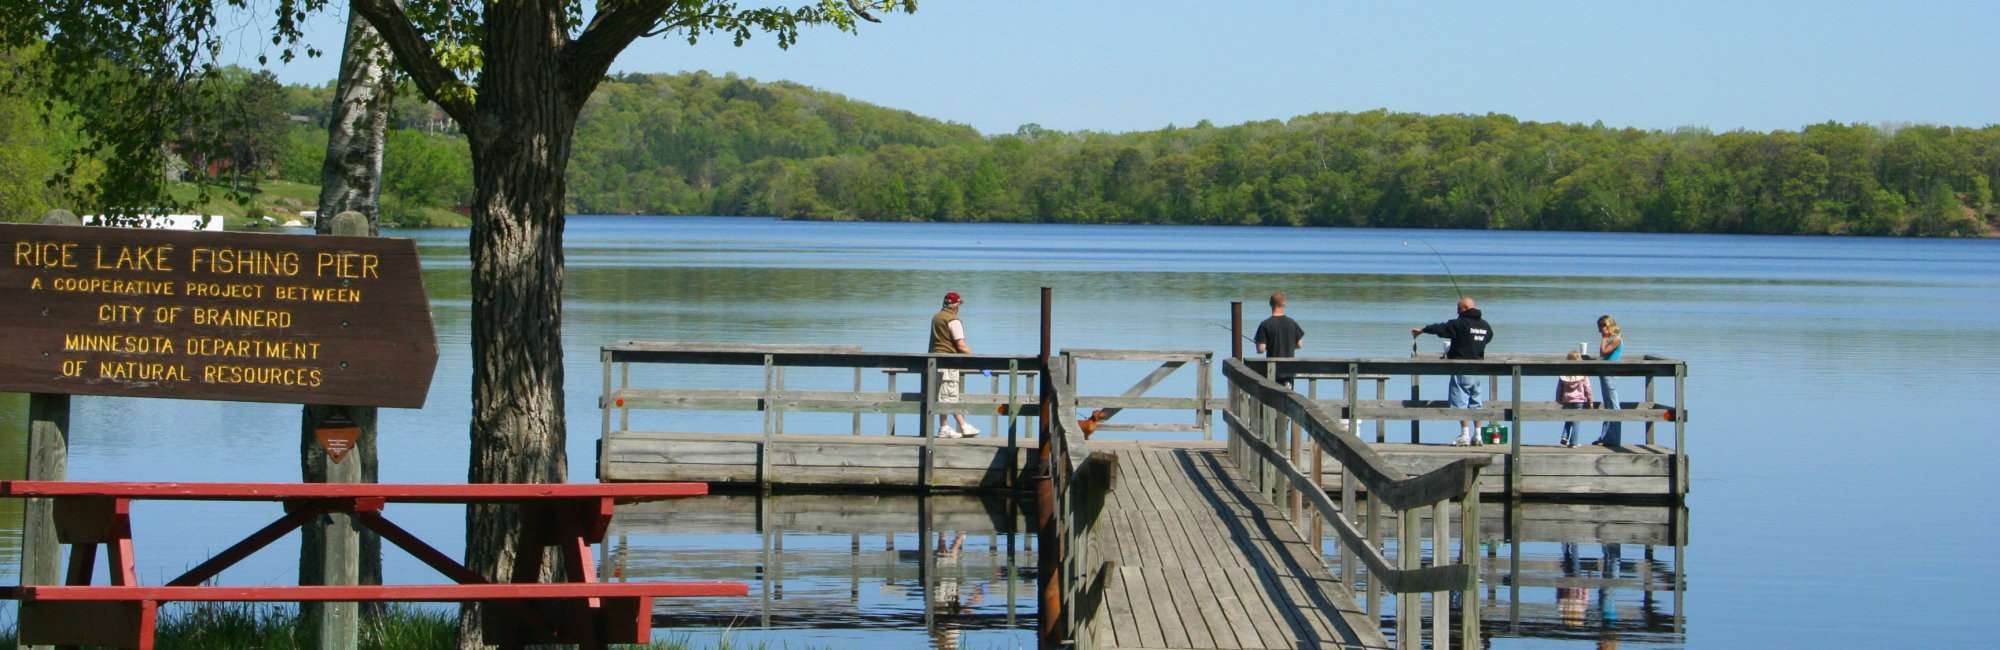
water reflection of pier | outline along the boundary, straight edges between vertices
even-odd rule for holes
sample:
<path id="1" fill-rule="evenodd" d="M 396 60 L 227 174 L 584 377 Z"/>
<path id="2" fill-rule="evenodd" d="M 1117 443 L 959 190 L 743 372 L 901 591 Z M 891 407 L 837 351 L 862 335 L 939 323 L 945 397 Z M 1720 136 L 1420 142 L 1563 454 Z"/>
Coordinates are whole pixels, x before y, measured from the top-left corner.
<path id="1" fill-rule="evenodd" d="M 662 502 L 621 507 L 608 538 L 604 573 L 618 580 L 696 576 L 757 583 L 750 599 L 668 604 L 656 608 L 654 620 L 658 627 L 710 627 L 823 628 L 929 630 L 934 639 L 963 630 L 1015 630 L 1031 643 L 1035 610 L 1032 536 L 1021 533 L 1027 525 L 1022 504 L 998 496 L 874 494 L 779 494 L 775 495 L 714 495 L 677 504 Z M 733 539 L 734 535 L 756 535 L 762 542 L 754 549 Z M 687 548 L 692 535 L 718 541 L 710 547 Z M 649 544 L 653 536 L 675 535 L 672 547 Z"/>
<path id="2" fill-rule="evenodd" d="M 1684 603 L 1688 510 L 1684 506 L 1587 503 L 1513 502 L 1495 505 L 1480 522 L 1482 628 L 1489 636 L 1581 640 L 1607 640 L 1665 643 L 1683 643 L 1686 626 Z M 1355 584 L 1357 594 L 1374 594 L 1362 568 Z M 1401 523 L 1394 515 L 1384 515 L 1381 525 L 1393 529 Z M 1372 598 L 1362 598 L 1372 615 L 1382 614 Z M 1429 536 L 1429 521 L 1423 520 L 1418 528 Z M 1382 617 L 1385 629 L 1393 624 L 1393 617 Z M 1337 550 L 1328 556 L 1338 566 Z"/>
<path id="3" fill-rule="evenodd" d="M 753 597 L 740 601 L 660 603 L 654 621 L 660 627 L 751 627 L 1019 631 L 1025 640 L 1034 626 L 1034 553 L 1023 506 L 1000 497 L 975 495 L 783 494 L 763 497 L 745 493 L 622 507 L 612 529 L 604 572 L 616 579 L 740 580 L 758 583 Z M 1480 520 L 1482 627 L 1489 635 L 1573 640 L 1614 638 L 1626 641 L 1673 643 L 1683 641 L 1687 515 L 1684 507 L 1595 503 L 1495 503 Z M 938 531 L 968 536 L 956 559 L 940 558 L 936 550 Z M 667 533 L 715 538 L 715 545 L 689 547 L 684 536 L 670 546 L 659 544 Z M 959 608 L 938 606 L 943 584 L 960 591 Z M 1368 593 L 1365 569 L 1357 575 L 1356 594 Z M 757 535 L 755 548 L 729 535 Z M 982 600 L 966 608 L 964 598 L 975 590 Z M 1387 514 L 1382 525 L 1393 531 L 1401 523 Z"/>

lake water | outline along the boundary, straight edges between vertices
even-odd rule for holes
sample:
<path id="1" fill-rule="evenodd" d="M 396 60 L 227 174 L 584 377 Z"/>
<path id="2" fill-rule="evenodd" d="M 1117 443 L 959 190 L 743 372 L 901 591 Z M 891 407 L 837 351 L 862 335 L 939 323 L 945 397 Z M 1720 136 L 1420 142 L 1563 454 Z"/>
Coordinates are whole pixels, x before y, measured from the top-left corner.
<path id="1" fill-rule="evenodd" d="M 1559 606 L 1555 588 L 1521 590 L 1526 620 L 1494 647 L 1585 647 L 1615 638 L 1626 646 L 1761 647 L 1970 646 L 1988 644 L 1986 586 L 2000 575 L 1995 518 L 1984 513 L 1986 463 L 2000 448 L 1983 390 L 2000 372 L 2000 242 L 1611 234 L 1110 226 L 812 223 L 757 219 L 575 217 L 568 227 L 565 339 L 572 480 L 591 481 L 597 425 L 598 345 L 625 339 L 858 345 L 871 350 L 921 351 L 927 319 L 946 290 L 965 294 L 970 343 L 980 352 L 1031 353 L 1036 347 L 1038 287 L 1054 287 L 1055 347 L 1229 349 L 1228 301 L 1241 300 L 1253 324 L 1269 291 L 1283 288 L 1307 333 L 1302 356 L 1407 356 L 1409 327 L 1450 317 L 1454 286 L 1423 242 L 1435 246 L 1496 328 L 1493 351 L 1559 353 L 1593 337 L 1598 314 L 1617 315 L 1632 351 L 1688 360 L 1692 478 L 1686 558 L 1673 564 L 1664 549 L 1544 539 L 1522 547 L 1541 569 L 1583 575 L 1678 571 L 1688 578 L 1679 610 L 1668 595 L 1629 589 L 1587 593 L 1587 607 Z M 734 634 L 784 643 L 1008 646 L 1032 641 L 1028 630 L 1005 625 L 1006 550 L 1032 540 L 972 530 L 950 574 L 983 594 L 948 641 L 922 628 L 923 597 L 906 586 L 921 532 L 912 526 L 867 534 L 784 532 L 779 562 L 804 568 L 777 582 L 796 602 L 847 602 L 853 617 L 806 623 L 840 628 L 756 631 L 758 598 Z M 297 406 L 80 397 L 74 402 L 71 477 L 104 480 L 296 481 Z M 381 476 L 384 482 L 460 482 L 467 466 L 469 267 L 463 230 L 396 232 L 419 241 L 442 354 L 426 408 L 382 411 Z M 275 517 L 275 508 L 243 504 L 143 503 L 136 518 L 140 580 L 157 584 Z M 709 575 L 731 566 L 737 579 L 757 581 L 768 536 L 754 530 L 632 535 L 626 541 L 635 576 Z M 292 581 L 297 546 L 288 538 L 223 575 L 231 585 Z M 426 539 L 460 540 L 462 519 L 456 508 L 411 508 L 391 516 Z M 23 399 L 0 400 L 0 470 L 19 475 Z M 392 581 L 434 581 L 422 566 L 393 550 L 386 559 Z M 0 558 L 11 572 L 18 532 L 0 535 Z M 18 502 L 0 499 L 0 520 L 18 527 Z M 1555 432 L 1529 429 L 1528 441 L 1551 442 Z M 1110 375 L 1085 390 L 1124 388 Z M 767 609 L 780 627 L 789 609 Z M 1032 602 L 1016 613 L 1032 626 Z"/>

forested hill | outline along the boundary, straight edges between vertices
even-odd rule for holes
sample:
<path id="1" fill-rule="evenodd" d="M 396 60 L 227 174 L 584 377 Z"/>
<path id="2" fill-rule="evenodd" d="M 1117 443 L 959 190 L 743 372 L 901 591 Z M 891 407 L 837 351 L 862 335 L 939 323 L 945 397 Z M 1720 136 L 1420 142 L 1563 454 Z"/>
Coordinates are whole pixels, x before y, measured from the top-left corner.
<path id="1" fill-rule="evenodd" d="M 1993 189 L 2000 184 L 2000 128 L 1818 124 L 1795 131 L 1712 133 L 1691 128 L 1669 132 L 1519 121 L 1509 116 L 1422 115 L 1381 112 L 1321 114 L 1223 127 L 1208 124 L 1120 134 L 1055 132 L 1028 125 L 1009 135 L 981 137 L 970 129 L 798 86 L 698 74 L 627 76 L 602 86 L 583 115 L 571 168 L 570 197 L 577 212 L 756 215 L 827 219 L 1294 225 L 1695 232 L 1986 236 L 2000 216 Z"/>
<path id="2" fill-rule="evenodd" d="M 1207 123 L 1127 133 L 1057 132 L 1026 124 L 1010 135 L 983 136 L 974 129 L 794 84 L 699 73 L 621 76 L 602 83 L 580 117 L 570 167 L 568 198 L 573 213 L 768 215 L 815 219 L 1214 224 L 1687 232 L 1990 236 L 2000 218 L 2000 127 L 1826 125 L 1774 132 L 1659 131 L 1523 121 L 1507 116 L 1329 113 L 1219 127 Z M 170 179 L 237 187 L 268 177 L 316 185 L 325 148 L 330 87 L 280 86 L 268 72 L 233 70 L 224 76 L 228 120 L 176 133 Z M 468 148 L 441 114 L 407 90 L 399 92 L 385 155 L 383 217 L 394 224 L 452 223 L 427 217 L 470 205 L 473 190 Z M 0 218 L 30 218 L 63 201 L 47 179 L 81 138 L 62 120 L 37 129 L 31 97 L 0 95 L 0 130 Z"/>
<path id="3" fill-rule="evenodd" d="M 737 186 L 769 172 L 754 163 L 777 159 L 799 160 L 864 155 L 889 145 L 923 149 L 979 146 L 983 139 L 973 128 L 872 105 L 788 82 L 759 82 L 734 76 L 718 77 L 701 72 L 675 75 L 621 75 L 600 86 L 580 116 L 571 165 L 569 195 L 575 212 L 589 213 L 713 214 L 722 208 L 715 204 L 716 188 Z"/>

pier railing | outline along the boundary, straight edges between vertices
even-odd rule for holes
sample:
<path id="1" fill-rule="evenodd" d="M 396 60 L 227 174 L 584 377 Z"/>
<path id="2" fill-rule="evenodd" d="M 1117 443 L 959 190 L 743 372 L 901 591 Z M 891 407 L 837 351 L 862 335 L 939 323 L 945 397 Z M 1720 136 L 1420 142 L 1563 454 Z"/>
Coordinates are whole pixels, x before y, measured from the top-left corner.
<path id="1" fill-rule="evenodd" d="M 930 486 L 937 471 L 935 416 L 944 414 L 997 415 L 1006 418 L 1004 487 L 1011 487 L 1020 470 L 1016 453 L 1024 447 L 1017 428 L 1020 415 L 1038 415 L 1031 377 L 1041 365 L 1035 356 L 864 352 L 853 346 L 627 341 L 602 347 L 603 385 L 600 401 L 604 449 L 621 436 L 632 435 L 631 411 L 640 410 L 761 412 L 761 438 L 755 458 L 757 483 L 781 482 L 773 467 L 773 447 L 787 434 L 785 413 L 851 413 L 850 436 L 864 436 L 863 414 L 887 415 L 886 434 L 893 435 L 896 414 L 916 414 L 922 450 L 918 468 L 918 486 Z M 763 380 L 761 388 L 660 388 L 633 385 L 631 367 L 638 364 L 762 367 Z M 938 395 L 940 371 L 987 372 L 1005 380 L 1007 393 L 981 394 L 964 391 L 956 402 L 942 402 Z M 799 389 L 786 385 L 788 368 L 852 369 L 851 389 Z M 865 379 L 870 370 L 915 374 L 920 377 L 918 392 L 867 389 Z M 599 452 L 599 477 L 611 477 L 612 454 Z M 648 431 L 652 434 L 675 434 L 671 431 Z"/>
<path id="2" fill-rule="evenodd" d="M 1322 529 L 1330 523 L 1340 544 L 1342 581 L 1351 586 L 1357 564 L 1368 569 L 1370 610 L 1377 609 L 1377 588 L 1400 595 L 1397 609 L 1398 645 L 1407 648 L 1418 648 L 1421 595 L 1432 594 L 1432 648 L 1449 648 L 1450 592 L 1461 592 L 1460 635 L 1465 648 L 1479 648 L 1477 583 L 1479 511 L 1478 477 L 1490 457 L 1465 458 L 1424 474 L 1409 477 L 1389 465 L 1349 429 L 1345 419 L 1328 412 L 1319 403 L 1286 388 L 1237 359 L 1226 359 L 1222 371 L 1230 386 L 1224 421 L 1230 432 L 1229 450 L 1239 469 L 1276 504 L 1292 502 L 1291 520 L 1317 547 Z M 1323 489 L 1321 457 L 1340 463 L 1345 475 L 1367 487 L 1367 517 L 1355 522 L 1356 495 L 1353 489 L 1342 490 L 1342 504 L 1336 505 Z M 1394 564 L 1383 553 L 1379 525 L 1383 505 L 1397 512 L 1401 527 Z M 1458 562 L 1449 564 L 1451 517 L 1444 505 L 1455 498 L 1458 502 Z M 1420 522 L 1426 509 L 1432 520 L 1432 565 L 1424 568 Z M 1302 469 L 1301 439 L 1309 439 L 1321 453 L 1312 455 L 1310 469 Z M 1309 503 L 1314 515 L 1309 522 L 1300 507 Z"/>
<path id="3" fill-rule="evenodd" d="M 1060 592 L 1059 613 L 1042 612 L 1042 616 L 1055 618 L 1064 631 L 1061 638 L 1071 641 L 1070 647 L 1095 648 L 1096 630 L 1092 630 L 1095 608 L 1102 604 L 1106 572 L 1103 560 L 1096 559 L 1092 542 L 1110 485 L 1115 457 L 1091 452 L 1079 424 L 1072 417 L 1055 417 L 1048 420 L 1050 445 L 1046 457 L 1054 501 L 1049 510 L 1055 514 L 1055 540 L 1046 535 L 1038 543 L 1053 549 L 1060 558 L 1055 583 Z M 1068 414 L 1079 408 L 1072 386 L 1070 366 L 1066 358 L 1051 359 L 1047 377 L 1051 388 L 1044 394 L 1051 413 Z M 1049 646 L 1053 640 L 1045 636 L 1043 646 Z"/>
<path id="4" fill-rule="evenodd" d="M 1651 354 L 1621 361 L 1585 360 L 1571 361 L 1559 355 L 1499 354 L 1480 360 L 1454 360 L 1427 353 L 1410 359 L 1260 358 L 1247 360 L 1248 366 L 1281 376 L 1345 378 L 1345 395 L 1320 402 L 1346 423 L 1377 420 L 1377 442 L 1385 439 L 1383 421 L 1409 421 L 1409 443 L 1420 443 L 1423 421 L 1467 421 L 1508 423 L 1510 433 L 1506 451 L 1506 492 L 1514 497 L 1522 495 L 1522 422 L 1607 421 L 1643 423 L 1643 444 L 1669 456 L 1667 495 L 1681 497 L 1688 491 L 1686 443 L 1687 406 L 1686 393 L 1687 362 Z M 1638 401 L 1619 401 L 1616 409 L 1602 408 L 1567 410 L 1552 399 L 1537 400 L 1524 396 L 1524 381 L 1569 375 L 1590 377 L 1595 391 L 1597 377 L 1643 379 L 1642 395 Z M 1459 375 L 1486 380 L 1484 406 L 1477 409 L 1452 408 L 1446 399 L 1422 399 L 1421 377 Z M 1378 399 L 1361 400 L 1356 387 L 1370 376 L 1408 376 L 1411 396 L 1405 400 Z M 1658 449 L 1657 425 L 1673 424 L 1671 450 Z M 1660 402 L 1658 383 L 1672 382 L 1672 402 Z"/>
<path id="5" fill-rule="evenodd" d="M 735 482 L 979 488 L 1015 488 L 1026 464 L 1021 456 L 1038 443 L 1020 430 L 1021 417 L 1039 417 L 1041 358 L 1029 355 L 888 353 L 864 351 L 857 346 L 625 341 L 602 347 L 600 478 L 607 480 L 693 480 Z M 1213 354 L 1200 351 L 1074 349 L 1056 355 L 1066 368 L 1062 423 L 1073 428 L 1086 413 L 1100 413 L 1097 431 L 1149 434 L 1208 432 L 1215 402 L 1209 395 Z M 1115 395 L 1082 395 L 1078 390 L 1077 365 L 1084 362 L 1156 364 L 1139 381 Z M 993 422 L 990 433 L 940 451 L 937 446 L 937 415 L 962 414 L 972 423 Z M 688 385 L 658 371 L 671 365 L 670 373 L 714 373 L 716 366 L 761 369 L 761 379 L 738 370 L 727 383 Z M 708 417 L 697 421 L 734 427 L 736 431 L 692 431 L 678 412 L 758 414 L 729 421 Z M 1149 422 L 1108 421 L 1124 409 L 1187 414 L 1184 422 Z M 961 394 L 956 401 L 941 401 L 938 392 L 944 371 L 962 372 Z M 1178 378 L 1183 392 L 1191 374 L 1192 391 L 1158 396 L 1165 381 Z M 634 412 L 675 412 L 675 417 L 651 417 L 634 430 Z M 863 443 L 890 446 L 863 460 Z M 697 466 L 705 469 L 661 476 L 649 473 Z M 827 454 L 855 455 L 846 467 Z M 883 468 L 884 472 L 864 476 L 862 466 Z M 918 463 L 915 476 L 896 470 Z"/>

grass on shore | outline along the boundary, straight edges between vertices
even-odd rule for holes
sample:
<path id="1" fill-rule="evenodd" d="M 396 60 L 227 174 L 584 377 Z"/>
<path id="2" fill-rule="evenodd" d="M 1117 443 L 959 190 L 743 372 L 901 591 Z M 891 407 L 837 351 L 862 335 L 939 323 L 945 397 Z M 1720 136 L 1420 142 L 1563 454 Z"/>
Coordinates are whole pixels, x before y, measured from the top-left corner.
<path id="1" fill-rule="evenodd" d="M 227 183 L 209 184 L 204 188 L 192 183 L 177 183 L 170 190 L 170 194 L 176 201 L 194 201 L 203 189 L 207 190 L 207 200 L 193 207 L 197 213 L 223 216 L 225 227 L 230 230 L 249 229 L 283 224 L 295 220 L 303 220 L 302 213 L 316 209 L 320 188 L 316 185 L 280 180 L 262 180 L 253 185 L 247 182 L 243 186 L 244 200 L 239 201 L 231 197 Z M 463 227 L 471 225 L 469 218 L 449 210 L 431 207 L 407 207 L 394 200 L 384 199 L 385 223 L 419 224 L 429 227 Z M 276 224 L 263 221 L 264 216 L 272 217 Z"/>
<path id="2" fill-rule="evenodd" d="M 304 647 L 297 632 L 297 609 L 279 605 L 239 603 L 199 603 L 163 612 L 156 634 L 157 650 L 296 650 Z M 455 610 L 390 606 L 381 617 L 363 618 L 358 647 L 362 650 L 428 650 L 455 647 L 458 622 Z M 696 646 L 696 641 L 689 635 L 678 635 L 645 645 L 619 646 L 631 650 L 687 650 Z M 0 648 L 16 647 L 17 629 L 0 629 Z M 740 646 L 724 635 L 714 647 L 724 650 Z M 769 644 L 755 643 L 750 648 L 765 648 Z"/>

